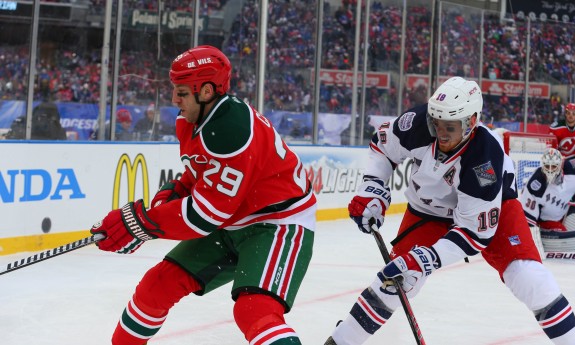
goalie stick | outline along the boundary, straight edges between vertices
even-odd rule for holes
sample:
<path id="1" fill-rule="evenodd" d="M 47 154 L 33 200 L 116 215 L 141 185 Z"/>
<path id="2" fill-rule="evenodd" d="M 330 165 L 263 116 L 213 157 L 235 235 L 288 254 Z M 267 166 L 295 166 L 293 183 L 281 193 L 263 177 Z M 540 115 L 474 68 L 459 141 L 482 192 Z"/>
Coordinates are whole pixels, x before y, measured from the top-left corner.
<path id="1" fill-rule="evenodd" d="M 63 245 L 59 247 L 47 250 L 8 264 L 4 269 L 0 270 L 0 275 L 40 262 L 54 257 L 83 247 L 94 243 L 105 238 L 104 234 L 97 234 Z"/>
<path id="2" fill-rule="evenodd" d="M 423 337 L 420 329 L 406 294 L 401 287 L 397 279 L 392 279 L 393 282 L 406 315 L 415 338 L 418 345 L 426 345 L 425 341 Z M 383 257 L 385 264 L 388 264 L 391 260 L 390 256 L 384 241 L 377 227 L 374 223 L 371 223 L 371 232 L 373 235 L 381 253 Z"/>

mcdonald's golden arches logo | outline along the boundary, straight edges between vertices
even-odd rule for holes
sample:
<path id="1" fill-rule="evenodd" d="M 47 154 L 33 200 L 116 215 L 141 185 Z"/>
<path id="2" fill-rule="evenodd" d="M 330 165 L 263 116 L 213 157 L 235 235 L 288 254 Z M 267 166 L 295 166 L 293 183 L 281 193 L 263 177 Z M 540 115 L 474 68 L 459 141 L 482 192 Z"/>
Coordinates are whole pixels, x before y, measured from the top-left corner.
<path id="1" fill-rule="evenodd" d="M 141 176 L 144 205 L 149 205 L 149 182 L 147 165 L 144 157 L 140 152 L 132 162 L 129 156 L 124 153 L 119 159 L 115 173 L 113 193 L 112 209 L 119 209 L 122 175 L 125 166 L 127 181 L 127 195 L 128 201 L 134 201 L 138 174 L 138 170 L 141 170 Z"/>

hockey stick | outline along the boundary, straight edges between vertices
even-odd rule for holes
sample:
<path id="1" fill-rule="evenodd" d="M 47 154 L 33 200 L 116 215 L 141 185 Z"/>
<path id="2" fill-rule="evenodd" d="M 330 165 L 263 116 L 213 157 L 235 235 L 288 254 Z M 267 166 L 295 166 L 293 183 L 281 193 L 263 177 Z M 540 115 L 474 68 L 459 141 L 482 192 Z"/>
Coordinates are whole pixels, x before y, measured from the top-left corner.
<path id="1" fill-rule="evenodd" d="M 409 301 L 405 292 L 401 287 L 397 279 L 392 279 L 393 282 L 406 315 L 415 338 L 418 345 L 426 345 L 425 341 L 422 335 L 421 331 L 414 314 Z M 379 230 L 375 224 L 371 223 L 371 232 L 373 235 L 379 248 L 384 260 L 385 264 L 388 264 L 391 260 L 389 253 L 382 237 Z"/>
<path id="2" fill-rule="evenodd" d="M 96 234 L 89 237 L 84 238 L 61 246 L 56 248 L 50 249 L 40 253 L 35 254 L 27 258 L 22 259 L 8 264 L 5 268 L 0 271 L 0 275 L 40 262 L 48 259 L 83 247 L 94 243 L 105 238 L 104 234 Z"/>

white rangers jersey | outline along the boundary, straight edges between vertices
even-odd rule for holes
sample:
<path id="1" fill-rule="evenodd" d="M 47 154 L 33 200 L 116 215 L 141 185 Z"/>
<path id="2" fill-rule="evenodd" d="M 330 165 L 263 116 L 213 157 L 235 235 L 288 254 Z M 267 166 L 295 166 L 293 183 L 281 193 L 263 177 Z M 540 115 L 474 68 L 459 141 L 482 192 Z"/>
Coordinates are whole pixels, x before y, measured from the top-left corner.
<path id="1" fill-rule="evenodd" d="M 537 168 L 527 183 L 523 188 L 520 198 L 523 208 L 528 221 L 531 225 L 536 225 L 541 221 L 562 221 L 570 205 L 570 201 L 575 194 L 575 160 L 570 161 L 566 161 L 564 165 L 562 180 L 560 184 L 548 183 L 541 168 Z"/>
<path id="2" fill-rule="evenodd" d="M 517 198 L 515 175 L 512 160 L 505 154 L 502 143 L 498 136 L 482 125 L 477 126 L 470 138 L 463 146 L 446 154 L 439 151 L 436 138 L 431 136 L 427 122 L 427 104 L 409 110 L 390 123 L 384 123 L 373 138 L 371 143 L 370 162 L 365 174 L 378 177 L 388 182 L 395 167 L 407 159 L 413 159 L 409 185 L 405 193 L 410 211 L 421 217 L 444 220 L 453 224 L 450 231 L 433 246 L 439 255 L 444 266 L 469 256 L 474 255 L 486 248 L 497 229 L 502 200 Z"/>

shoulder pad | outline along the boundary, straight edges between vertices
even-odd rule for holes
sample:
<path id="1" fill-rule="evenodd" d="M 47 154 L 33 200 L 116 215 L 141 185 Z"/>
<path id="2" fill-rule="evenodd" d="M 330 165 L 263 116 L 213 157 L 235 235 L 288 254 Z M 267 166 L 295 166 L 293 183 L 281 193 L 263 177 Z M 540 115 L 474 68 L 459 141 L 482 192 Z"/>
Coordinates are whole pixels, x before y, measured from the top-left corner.
<path id="1" fill-rule="evenodd" d="M 527 183 L 526 187 L 531 195 L 538 197 L 542 197 L 547 187 L 547 180 L 541 169 L 542 168 L 537 168 Z"/>
<path id="2" fill-rule="evenodd" d="M 478 127 L 465 152 L 463 152 L 461 159 L 461 172 L 459 189 L 466 194 L 480 199 L 489 201 L 494 200 L 502 188 L 503 182 L 503 174 L 504 152 L 498 140 L 489 132 L 490 130 L 484 127 Z"/>
<path id="3" fill-rule="evenodd" d="M 410 151 L 417 148 L 426 146 L 434 141 L 434 137 L 431 136 L 427 123 L 427 103 L 419 106 L 412 108 L 404 113 L 394 121 L 393 128 L 393 132 L 398 138 L 402 147 L 403 147 Z"/>
<path id="4" fill-rule="evenodd" d="M 207 149 L 213 153 L 222 155 L 226 154 L 230 154 L 240 149 L 247 143 L 251 136 L 252 130 L 252 115 L 248 105 L 234 97 L 232 97 L 221 104 L 212 117 L 201 130 L 202 139 Z"/>

